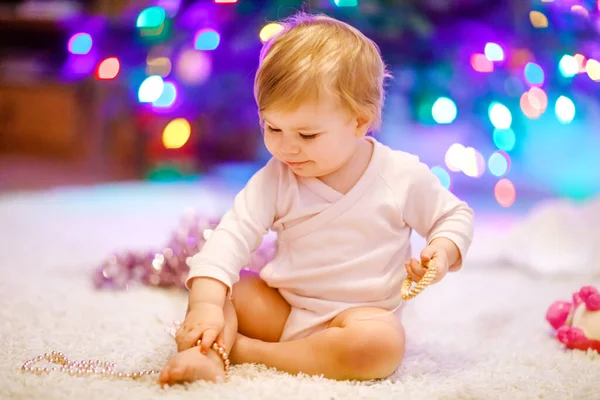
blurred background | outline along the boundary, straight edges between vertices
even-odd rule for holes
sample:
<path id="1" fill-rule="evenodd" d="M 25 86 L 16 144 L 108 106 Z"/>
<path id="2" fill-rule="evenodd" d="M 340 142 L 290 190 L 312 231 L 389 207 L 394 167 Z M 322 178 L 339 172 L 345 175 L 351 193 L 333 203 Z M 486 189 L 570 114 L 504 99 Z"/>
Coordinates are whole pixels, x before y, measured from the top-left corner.
<path id="1" fill-rule="evenodd" d="M 280 27 L 276 21 L 300 10 L 325 13 L 354 25 L 378 43 L 394 78 L 389 84 L 383 125 L 377 139 L 394 148 L 418 154 L 447 187 L 468 201 L 478 199 L 499 210 L 514 209 L 548 197 L 586 199 L 600 193 L 600 0 L 260 0 L 138 0 L 0 1 L 0 188 L 2 192 L 115 182 L 196 182 L 210 176 L 239 187 L 269 158 L 262 143 L 252 89 L 261 44 Z"/>

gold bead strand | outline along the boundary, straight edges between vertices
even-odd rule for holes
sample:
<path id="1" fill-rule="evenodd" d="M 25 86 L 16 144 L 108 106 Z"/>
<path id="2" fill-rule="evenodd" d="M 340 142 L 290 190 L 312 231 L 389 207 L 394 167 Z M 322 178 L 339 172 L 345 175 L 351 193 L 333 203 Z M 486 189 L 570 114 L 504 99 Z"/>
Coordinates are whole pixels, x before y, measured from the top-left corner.
<path id="1" fill-rule="evenodd" d="M 424 276 L 413 286 L 413 281 L 408 275 L 405 279 L 402 285 L 401 290 L 401 295 L 403 300 L 409 300 L 415 297 L 420 293 L 433 282 L 436 276 L 437 272 L 437 268 L 434 263 L 430 262 L 427 265 L 427 270 Z"/>

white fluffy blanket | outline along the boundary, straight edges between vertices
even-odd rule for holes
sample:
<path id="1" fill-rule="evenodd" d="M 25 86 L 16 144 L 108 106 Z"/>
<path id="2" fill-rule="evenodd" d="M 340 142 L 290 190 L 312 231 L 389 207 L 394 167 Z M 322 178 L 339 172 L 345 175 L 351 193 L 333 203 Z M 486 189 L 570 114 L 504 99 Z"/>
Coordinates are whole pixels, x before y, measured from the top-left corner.
<path id="1" fill-rule="evenodd" d="M 463 271 L 428 289 L 410 304 L 404 317 L 408 338 L 406 357 L 401 369 L 389 380 L 365 383 L 336 382 L 316 377 L 292 376 L 255 365 L 235 366 L 228 382 L 218 385 L 200 382 L 161 390 L 153 380 L 120 381 L 97 377 L 77 377 L 56 373 L 39 376 L 20 372 L 21 363 L 34 356 L 56 349 L 75 359 L 98 359 L 115 361 L 123 370 L 160 368 L 175 350 L 174 343 L 165 330 L 168 322 L 183 317 L 187 295 L 181 291 L 133 287 L 123 292 L 97 292 L 91 285 L 90 274 L 96 264 L 114 249 L 145 249 L 163 244 L 186 207 L 193 207 L 218 216 L 231 202 L 231 194 L 223 194 L 206 185 L 124 185 L 0 196 L 0 336 L 2 340 L 0 363 L 0 399 L 229 399 L 440 399 L 597 399 L 600 358 L 597 354 L 565 351 L 550 335 L 544 315 L 549 303 L 560 298 L 566 298 L 583 284 L 600 285 L 600 281 L 580 274 L 554 280 L 547 276 L 535 277 L 504 264 L 484 262 L 486 250 L 490 259 L 498 260 L 492 232 L 501 233 L 497 221 L 478 212 L 477 230 L 483 232 L 473 247 L 473 260 L 467 260 Z M 532 219 L 524 236 L 549 236 L 549 225 L 537 224 Z M 545 265 L 553 265 L 551 252 L 540 252 L 535 256 L 532 246 L 522 259 L 537 260 L 546 254 Z M 562 226 L 564 238 L 580 235 L 573 225 Z M 576 239 L 569 246 L 581 245 Z M 555 240 L 551 246 L 564 244 Z M 522 252 L 528 248 L 520 242 Z"/>

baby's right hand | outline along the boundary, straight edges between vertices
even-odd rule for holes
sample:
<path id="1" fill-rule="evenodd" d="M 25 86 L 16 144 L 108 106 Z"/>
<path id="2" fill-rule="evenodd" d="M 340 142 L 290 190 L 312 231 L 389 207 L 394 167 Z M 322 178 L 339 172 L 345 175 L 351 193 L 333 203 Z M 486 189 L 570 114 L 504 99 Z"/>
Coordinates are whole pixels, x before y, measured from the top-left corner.
<path id="1" fill-rule="evenodd" d="M 217 305 L 210 303 L 196 303 L 191 305 L 187 316 L 175 335 L 175 339 L 179 352 L 183 351 L 192 347 L 196 344 L 197 340 L 201 338 L 201 352 L 206 355 L 214 342 L 224 347 L 222 336 L 225 324 L 223 309 Z"/>

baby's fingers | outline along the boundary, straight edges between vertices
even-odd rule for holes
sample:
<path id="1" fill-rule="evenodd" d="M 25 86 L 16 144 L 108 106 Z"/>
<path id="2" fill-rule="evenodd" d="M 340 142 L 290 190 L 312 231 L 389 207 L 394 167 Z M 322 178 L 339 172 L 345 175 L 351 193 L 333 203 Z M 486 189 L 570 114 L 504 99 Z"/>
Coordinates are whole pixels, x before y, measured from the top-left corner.
<path id="1" fill-rule="evenodd" d="M 213 329 L 207 329 L 207 330 L 203 332 L 202 336 L 201 341 L 200 351 L 204 354 L 208 354 L 208 352 L 215 341 L 218 335 L 218 333 Z"/>
<path id="2" fill-rule="evenodd" d="M 424 275 L 426 271 L 426 268 L 415 259 L 411 259 L 406 265 L 407 274 L 412 280 L 416 282 L 420 280 Z"/>
<path id="3" fill-rule="evenodd" d="M 224 348 L 225 348 L 224 337 L 224 332 L 221 332 L 217 337 L 215 341 L 218 345 Z"/>
<path id="4" fill-rule="evenodd" d="M 203 329 L 202 327 L 195 327 L 195 328 L 182 335 L 178 341 L 177 339 L 178 351 L 180 352 L 188 349 L 194 346 L 199 338 L 201 337 Z"/>

